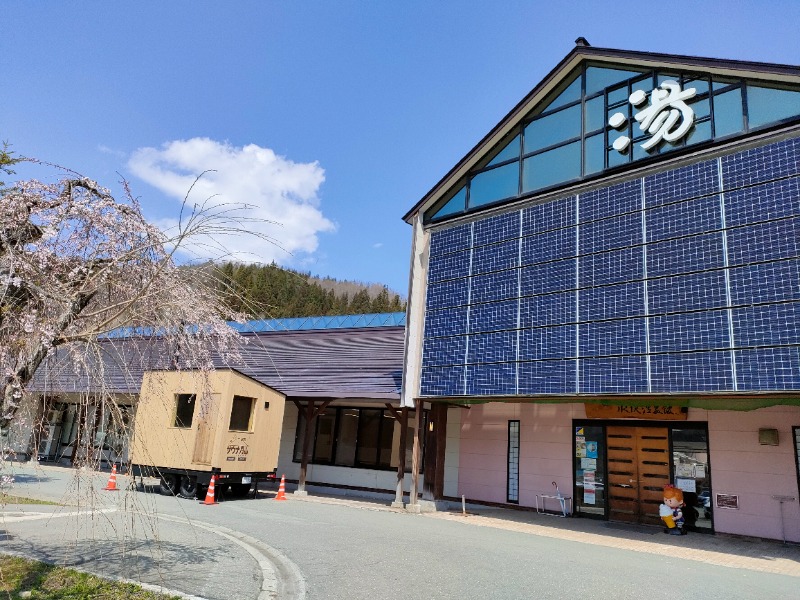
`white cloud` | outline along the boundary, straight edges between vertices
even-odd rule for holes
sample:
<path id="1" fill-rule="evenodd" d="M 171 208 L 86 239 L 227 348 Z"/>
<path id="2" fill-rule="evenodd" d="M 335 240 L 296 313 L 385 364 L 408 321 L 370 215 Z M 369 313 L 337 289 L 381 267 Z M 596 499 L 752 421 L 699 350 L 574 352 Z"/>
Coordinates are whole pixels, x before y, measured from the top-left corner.
<path id="1" fill-rule="evenodd" d="M 126 153 L 120 150 L 114 149 L 100 143 L 97 147 L 98 151 L 104 154 L 108 154 L 120 158 L 124 158 L 126 155 Z"/>
<path id="2" fill-rule="evenodd" d="M 318 233 L 335 231 L 335 225 L 323 215 L 319 207 L 318 191 L 324 180 L 324 170 L 316 163 L 296 163 L 256 144 L 238 147 L 206 138 L 169 141 L 160 148 L 140 148 L 131 155 L 128 165 L 134 174 L 176 200 L 176 211 L 194 183 L 189 199 L 189 205 L 206 203 L 210 206 L 248 205 L 248 210 L 237 213 L 249 220 L 245 229 L 275 240 L 277 246 L 252 235 L 218 235 L 192 245 L 192 252 L 199 258 L 222 258 L 221 246 L 229 253 L 224 258 L 247 262 L 275 262 L 285 265 L 297 263 L 318 249 Z M 176 225 L 177 218 L 161 225 Z M 196 176 L 208 170 L 196 183 Z"/>
<path id="3" fill-rule="evenodd" d="M 383 245 L 383 243 L 379 242 L 375 243 L 371 246 L 375 249 L 378 249 L 382 247 Z"/>

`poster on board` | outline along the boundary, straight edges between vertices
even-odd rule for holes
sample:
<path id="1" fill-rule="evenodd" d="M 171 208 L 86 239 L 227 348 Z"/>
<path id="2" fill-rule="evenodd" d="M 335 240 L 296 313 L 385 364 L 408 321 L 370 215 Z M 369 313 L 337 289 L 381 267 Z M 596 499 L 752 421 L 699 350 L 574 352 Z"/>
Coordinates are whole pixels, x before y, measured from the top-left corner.
<path id="1" fill-rule="evenodd" d="M 598 451 L 598 441 L 586 441 L 586 457 L 596 459 Z"/>
<path id="2" fill-rule="evenodd" d="M 584 471 L 584 504 L 591 505 L 596 504 L 596 486 L 595 471 Z"/>
<path id="3" fill-rule="evenodd" d="M 581 458 L 586 457 L 586 442 L 585 437 L 581 436 L 576 436 L 576 457 Z"/>

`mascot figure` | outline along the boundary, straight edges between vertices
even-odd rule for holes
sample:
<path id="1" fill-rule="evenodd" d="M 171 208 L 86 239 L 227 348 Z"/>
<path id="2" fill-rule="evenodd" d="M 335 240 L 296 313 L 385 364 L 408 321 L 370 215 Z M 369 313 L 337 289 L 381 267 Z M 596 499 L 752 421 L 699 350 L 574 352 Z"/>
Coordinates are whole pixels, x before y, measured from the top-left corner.
<path id="1" fill-rule="evenodd" d="M 659 508 L 659 512 L 660 516 L 667 526 L 667 533 L 674 535 L 682 535 L 685 533 L 684 528 L 684 517 L 681 509 L 684 505 L 683 492 L 679 489 L 669 484 L 664 487 L 663 498 L 664 502 Z"/>

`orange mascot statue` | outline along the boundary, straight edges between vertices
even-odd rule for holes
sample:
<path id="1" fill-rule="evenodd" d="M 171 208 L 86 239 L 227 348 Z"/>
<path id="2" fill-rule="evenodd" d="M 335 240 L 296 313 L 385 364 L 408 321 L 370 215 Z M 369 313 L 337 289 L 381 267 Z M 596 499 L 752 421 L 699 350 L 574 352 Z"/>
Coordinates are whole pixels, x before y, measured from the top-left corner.
<path id="1" fill-rule="evenodd" d="M 684 506 L 683 491 L 669 484 L 664 487 L 663 497 L 664 503 L 659 506 L 659 515 L 665 523 L 667 527 L 667 533 L 674 535 L 682 535 L 685 533 L 684 528 L 684 518 L 682 509 L 680 508 Z"/>

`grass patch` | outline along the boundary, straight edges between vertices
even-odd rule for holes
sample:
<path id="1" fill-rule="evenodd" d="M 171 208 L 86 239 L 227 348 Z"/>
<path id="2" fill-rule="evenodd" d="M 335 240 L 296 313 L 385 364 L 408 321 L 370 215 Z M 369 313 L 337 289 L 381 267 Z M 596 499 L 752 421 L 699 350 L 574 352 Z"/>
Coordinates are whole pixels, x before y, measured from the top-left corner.
<path id="1" fill-rule="evenodd" d="M 175 600 L 179 597 L 147 591 L 136 585 L 108 580 L 66 568 L 53 566 L 43 563 L 18 557 L 0 555 L 0 597 L 19 598 L 21 592 L 32 592 L 29 597 L 34 600 L 72 600 L 93 598 L 107 600 Z"/>
<path id="2" fill-rule="evenodd" d="M 11 495 L 4 493 L 0 493 L 0 505 L 13 504 L 38 505 L 58 505 L 58 503 L 49 501 L 35 499 L 26 497 Z"/>

